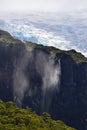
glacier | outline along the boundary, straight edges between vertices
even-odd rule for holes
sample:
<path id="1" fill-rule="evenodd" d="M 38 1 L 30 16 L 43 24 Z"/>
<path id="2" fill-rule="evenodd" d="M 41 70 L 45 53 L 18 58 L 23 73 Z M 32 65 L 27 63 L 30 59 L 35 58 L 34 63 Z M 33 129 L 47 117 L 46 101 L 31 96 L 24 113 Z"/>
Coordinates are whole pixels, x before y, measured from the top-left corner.
<path id="1" fill-rule="evenodd" d="M 87 57 L 87 20 L 86 13 L 82 12 L 78 12 L 76 13 L 64 14 L 52 13 L 44 14 L 46 13 L 41 14 L 41 13 L 36 14 L 36 13 L 31 14 L 27 14 L 20 16 L 22 17 L 17 17 L 16 15 L 13 17 L 8 18 L 4 18 L 0 17 L 0 29 L 6 30 L 7 31 L 13 36 L 23 41 L 30 41 L 38 44 L 42 44 L 46 46 L 52 46 L 63 50 L 67 50 L 74 49 L 79 52 L 80 52 L 85 56 Z"/>

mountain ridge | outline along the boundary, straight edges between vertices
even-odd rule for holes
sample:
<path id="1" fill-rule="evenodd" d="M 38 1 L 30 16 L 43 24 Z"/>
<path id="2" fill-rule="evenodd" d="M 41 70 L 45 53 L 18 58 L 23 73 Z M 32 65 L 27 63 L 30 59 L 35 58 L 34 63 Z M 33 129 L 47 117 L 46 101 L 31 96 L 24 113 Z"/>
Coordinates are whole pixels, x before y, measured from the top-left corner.
<path id="1" fill-rule="evenodd" d="M 86 36 L 87 28 L 86 30 L 87 25 L 87 21 L 86 12 L 84 11 L 80 12 L 82 13 L 77 12 L 66 14 L 52 13 L 54 14 L 35 13 L 31 15 L 32 14 L 26 14 L 21 16 L 21 13 L 19 18 L 16 13 L 16 15 L 13 14 L 13 17 L 12 17 L 5 19 L 3 17 L 1 21 L 0 19 L 0 28 L 6 30 L 12 34 L 12 36 L 13 36 L 24 41 L 29 41 L 48 46 L 53 46 L 60 49 L 65 50 L 75 49 L 76 51 L 80 52 L 87 57 L 86 51 L 87 49 L 87 43 Z M 10 14 L 9 15 L 10 17 Z"/>
<path id="2" fill-rule="evenodd" d="M 1 41 L 0 42 L 0 99 L 1 99 L 6 102 L 9 101 L 13 101 L 19 106 L 24 108 L 28 107 L 32 108 L 32 110 L 39 114 L 44 113 L 42 112 L 47 112 L 51 114 L 52 118 L 57 120 L 60 119 L 64 121 L 67 124 L 79 130 L 83 130 L 82 129 L 86 130 L 87 128 L 87 81 L 87 63 L 85 57 L 79 53 L 78 54 L 75 50 L 69 51 L 66 53 L 66 51 L 61 52 L 61 50 L 56 49 L 52 47 L 48 47 L 40 45 L 34 44 L 36 43 L 23 42 L 19 40 L 17 40 L 13 38 L 6 32 L 1 31 L 2 35 L 0 37 Z"/>
<path id="3" fill-rule="evenodd" d="M 11 43 L 11 44 L 14 43 L 20 43 L 25 44 L 28 48 L 28 46 L 32 46 L 32 48 L 36 48 L 35 47 L 39 49 L 40 48 L 41 50 L 41 48 L 45 49 L 51 53 L 53 54 L 54 53 L 61 53 L 62 54 L 63 53 L 71 56 L 76 62 L 77 63 L 83 62 L 87 62 L 87 58 L 79 52 L 76 52 L 74 49 L 65 51 L 63 50 L 61 50 L 57 48 L 53 47 L 45 46 L 41 44 L 41 46 L 39 43 L 39 45 L 36 43 L 24 41 L 26 42 L 24 42 L 18 39 L 15 39 L 15 38 L 11 36 L 11 34 L 5 31 L 1 30 L 0 31 L 0 42 Z M 4 41 L 5 40 L 7 41 Z"/>

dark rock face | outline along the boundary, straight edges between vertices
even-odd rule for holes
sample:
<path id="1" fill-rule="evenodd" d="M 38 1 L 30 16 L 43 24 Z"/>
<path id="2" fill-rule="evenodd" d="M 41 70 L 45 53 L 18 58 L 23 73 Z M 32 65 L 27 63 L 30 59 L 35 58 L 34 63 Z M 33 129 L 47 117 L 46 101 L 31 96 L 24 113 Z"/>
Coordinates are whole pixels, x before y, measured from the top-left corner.
<path id="1" fill-rule="evenodd" d="M 25 107 L 29 106 L 30 107 L 38 113 L 40 114 L 41 112 L 46 111 L 50 113 L 54 119 L 60 119 L 64 121 L 69 125 L 73 126 L 79 130 L 86 130 L 87 128 L 87 63 L 83 63 L 77 64 L 75 62 L 69 55 L 61 53 L 57 53 L 53 59 L 52 57 L 52 61 L 49 60 L 50 54 L 48 51 L 42 49 L 38 49 L 34 48 L 32 52 L 27 50 L 24 44 L 10 44 L 0 43 L 0 98 L 4 100 L 4 101 L 8 101 L 10 100 L 14 101 L 18 104 L 17 105 Z M 52 81 L 54 89 L 52 87 L 48 89 L 49 88 L 44 88 L 45 90 L 43 95 L 43 91 L 42 86 L 46 85 L 42 85 L 44 80 L 43 81 L 42 75 L 44 75 L 44 71 L 45 63 L 47 62 L 46 66 L 49 68 L 47 68 L 47 72 L 50 76 L 49 66 L 52 70 L 52 65 L 54 64 L 54 66 L 59 65 L 59 60 L 60 58 L 61 74 L 60 79 L 60 83 L 56 84 L 56 87 Z M 49 77 L 47 81 L 49 87 Z M 45 106 L 43 110 L 42 106 L 43 107 L 42 102 Z M 49 109 L 45 108 L 49 105 Z M 45 96 L 45 98 L 43 101 L 43 96 Z M 37 57 L 39 57 L 38 59 L 37 61 Z M 22 87 L 24 84 L 24 88 Z M 53 77 L 54 79 L 54 74 Z M 20 77 L 19 79 L 17 78 Z M 18 80 L 21 79 L 20 81 Z M 54 59 L 54 63 L 53 62 Z"/>
<path id="2" fill-rule="evenodd" d="M 61 59 L 61 77 L 60 92 L 56 97 L 54 100 L 53 108 L 51 112 L 54 116 L 55 115 L 56 120 L 59 116 L 59 118 L 63 120 L 67 123 L 76 128 L 80 130 L 84 129 L 86 130 L 87 122 L 84 122 L 84 118 L 85 120 L 87 117 L 87 115 L 85 114 L 87 111 L 87 105 L 86 107 L 87 101 L 86 102 L 87 97 L 86 93 L 87 89 L 87 83 L 86 81 L 87 77 L 87 72 L 86 74 L 87 68 L 87 63 L 83 63 L 79 65 L 79 64 L 77 65 L 69 56 L 63 55 Z M 86 92 L 85 93 L 85 94 L 82 93 Z M 85 125 L 83 124 L 85 123 Z M 58 117 L 57 116 L 58 114 Z M 67 119 L 69 120 L 66 120 Z"/>
<path id="3" fill-rule="evenodd" d="M 14 45 L 14 46 L 11 44 L 7 46 L 5 43 L 0 43 L 0 98 L 4 100 L 4 101 L 13 100 L 13 75 L 14 65 L 14 61 L 21 55 L 20 51 L 21 53 L 23 48 L 25 48 L 21 45 L 22 46 L 18 45 Z"/>

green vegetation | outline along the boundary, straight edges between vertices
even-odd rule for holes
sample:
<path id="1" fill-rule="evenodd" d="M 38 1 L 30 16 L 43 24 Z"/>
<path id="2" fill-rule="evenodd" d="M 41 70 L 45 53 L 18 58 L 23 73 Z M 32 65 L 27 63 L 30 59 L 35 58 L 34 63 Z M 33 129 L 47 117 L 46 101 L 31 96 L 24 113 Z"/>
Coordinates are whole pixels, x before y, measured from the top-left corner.
<path id="1" fill-rule="evenodd" d="M 49 52 L 51 52 L 49 53 L 53 56 L 55 56 L 56 53 L 61 53 L 61 55 L 64 54 L 66 54 L 72 57 L 74 61 L 78 64 L 78 63 L 87 62 L 87 58 L 83 55 L 81 53 L 74 51 L 76 50 L 72 50 L 66 51 L 62 50 L 52 47 L 45 46 L 41 45 L 36 45 L 36 47 L 34 43 L 34 46 L 39 49 L 46 50 Z"/>
<path id="2" fill-rule="evenodd" d="M 69 127 L 66 125 L 61 121 L 60 120 L 56 121 L 52 120 L 50 115 L 49 114 L 44 112 L 41 116 L 38 115 L 29 108 L 25 109 L 21 108 L 18 108 L 13 102 L 9 102 L 5 103 L 1 100 L 0 101 L 0 130 L 21 130 L 19 129 L 24 130 L 76 130 L 73 128 Z"/>
<path id="3" fill-rule="evenodd" d="M 74 51 L 76 50 L 71 50 L 69 51 L 64 52 L 66 53 L 66 54 L 71 56 L 76 63 L 78 63 L 87 62 L 87 58 L 83 55 L 81 53 Z"/>
<path id="4" fill-rule="evenodd" d="M 16 39 L 13 38 L 8 32 L 0 30 L 0 41 L 1 43 L 10 44 L 18 44 L 22 43 L 20 40 Z"/>
<path id="5" fill-rule="evenodd" d="M 34 49 L 34 48 L 45 51 L 49 52 L 51 55 L 51 57 L 53 57 L 57 54 L 55 53 L 61 53 L 61 55 L 64 54 L 66 54 L 72 57 L 74 61 L 78 64 L 78 63 L 87 62 L 87 58 L 83 55 L 81 53 L 77 52 L 74 50 L 65 51 L 63 50 L 57 49 L 59 48 L 45 46 L 36 44 L 37 43 L 26 42 L 25 46 L 26 44 L 26 48 L 28 48 L 30 50 Z"/>
<path id="6" fill-rule="evenodd" d="M 66 54 L 72 57 L 75 62 L 78 63 L 87 62 L 87 58 L 83 55 L 82 54 L 77 52 L 74 50 L 66 51 L 62 50 L 52 47 L 45 46 L 36 44 L 36 43 L 27 42 L 23 42 L 17 39 L 14 39 L 8 32 L 0 30 L 0 41 L 1 43 L 10 44 L 25 44 L 27 50 L 32 51 L 35 47 L 37 49 L 46 51 L 50 53 L 52 58 L 53 57 L 54 57 L 56 53 Z"/>

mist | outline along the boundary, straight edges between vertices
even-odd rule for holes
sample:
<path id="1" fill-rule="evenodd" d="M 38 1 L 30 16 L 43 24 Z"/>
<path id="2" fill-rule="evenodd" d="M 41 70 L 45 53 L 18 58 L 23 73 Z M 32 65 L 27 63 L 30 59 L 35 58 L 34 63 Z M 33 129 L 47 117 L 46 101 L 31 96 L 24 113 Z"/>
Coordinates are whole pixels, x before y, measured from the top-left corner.
<path id="1" fill-rule="evenodd" d="M 56 92 L 59 92 L 60 80 L 61 72 L 61 68 L 60 61 L 57 61 L 57 64 L 55 64 L 55 60 L 54 59 L 50 57 L 46 54 L 42 52 L 39 52 L 37 56 L 36 67 L 39 74 L 41 75 L 42 79 L 42 88 L 41 86 L 42 90 L 42 101 L 41 108 L 42 112 L 44 111 L 48 112 L 50 108 L 51 104 L 51 103 Z"/>
<path id="2" fill-rule="evenodd" d="M 31 52 L 29 56 L 28 52 L 22 52 L 21 58 L 20 56 L 14 63 L 14 67 L 13 78 L 13 91 L 14 101 L 15 101 L 17 105 L 21 107 L 22 106 L 22 102 L 26 91 L 27 91 L 28 88 L 29 90 L 29 79 L 26 75 L 26 71 L 27 67 L 28 64 L 31 59 L 32 56 L 30 55 L 32 54 Z"/>
<path id="3" fill-rule="evenodd" d="M 14 1 L 10 0 L 0 0 L 0 11 L 5 11 L 10 12 L 14 11 L 12 12 L 25 12 L 29 13 L 31 11 L 37 11 L 52 12 L 61 12 L 72 11 L 79 10 L 85 8 L 87 8 L 87 1 L 85 0 L 25 0 L 27 1 L 23 0 L 12 0 Z"/>
<path id="4" fill-rule="evenodd" d="M 58 93 L 60 89 L 60 83 L 61 71 L 61 67 L 59 59 L 56 64 L 54 58 L 51 58 L 50 55 L 49 55 L 44 52 L 37 50 L 39 51 L 35 54 L 35 58 L 33 51 L 26 53 L 26 52 L 21 55 L 21 57 L 16 60 L 14 64 L 14 69 L 13 80 L 14 78 L 13 85 L 14 85 L 13 90 L 14 101 L 15 101 L 17 105 L 21 107 L 23 104 L 24 97 L 27 95 L 29 99 L 30 98 L 30 96 L 33 101 L 33 96 L 38 94 L 39 88 L 41 89 L 41 93 L 39 93 L 41 96 L 40 108 L 41 112 L 45 111 L 49 111 L 53 98 L 57 91 Z M 30 80 L 32 76 L 32 66 L 34 70 L 37 70 L 34 72 L 36 76 L 37 75 L 39 74 L 41 78 L 42 82 L 41 86 L 36 86 L 36 83 L 33 83 L 33 87 L 31 84 Z M 30 69 L 28 73 L 30 72 L 30 74 L 28 76 L 26 73 L 28 70 L 28 66 Z M 33 74 L 33 79 L 34 77 L 36 81 L 37 76 L 36 78 Z M 35 81 L 31 81 L 33 82 Z M 33 64 L 30 64 L 31 63 Z"/>

